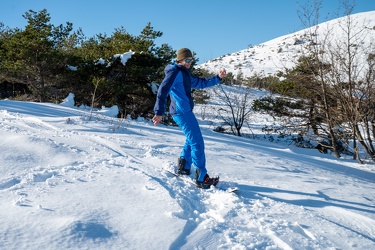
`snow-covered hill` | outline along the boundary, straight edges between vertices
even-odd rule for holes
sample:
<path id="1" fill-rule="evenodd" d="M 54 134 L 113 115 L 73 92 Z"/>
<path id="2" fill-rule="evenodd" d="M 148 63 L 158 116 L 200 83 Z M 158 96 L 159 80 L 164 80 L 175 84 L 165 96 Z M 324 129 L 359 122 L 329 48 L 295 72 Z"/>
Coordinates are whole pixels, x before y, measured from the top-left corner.
<path id="1" fill-rule="evenodd" d="M 316 32 L 317 39 L 326 39 L 328 35 L 331 40 L 346 36 L 344 31 L 347 26 L 345 22 L 348 17 L 343 17 L 322 23 L 316 27 L 309 28 L 280 37 L 274 39 L 270 41 L 235 52 L 206 62 L 197 66 L 213 72 L 217 72 L 219 68 L 224 68 L 235 75 L 242 73 L 244 77 L 249 77 L 255 74 L 266 76 L 273 75 L 279 71 L 284 71 L 285 68 L 292 68 L 299 57 L 307 53 L 307 47 L 310 43 L 308 34 L 312 31 Z M 371 43 L 373 47 L 375 43 L 375 11 L 371 11 L 350 15 L 352 22 L 351 27 L 356 30 L 352 30 L 353 35 L 359 30 L 366 28 L 366 37 L 360 47 L 368 51 Z M 367 54 L 363 59 L 367 60 Z M 361 65 L 365 64 L 364 60 Z"/>
<path id="2" fill-rule="evenodd" d="M 337 159 L 332 156 L 319 154 L 316 150 L 295 148 L 279 144 L 237 137 L 213 132 L 209 121 L 200 121 L 205 140 L 209 174 L 220 175 L 219 187 L 237 186 L 241 190 L 235 195 L 217 189 L 201 190 L 170 175 L 163 168 L 173 169 L 185 137 L 177 127 L 154 126 L 148 121 L 123 120 L 107 116 L 105 112 L 95 112 L 93 120 L 89 120 L 90 112 L 70 106 L 69 99 L 62 105 L 0 100 L 0 249 L 220 249 L 373 249 L 375 244 L 375 169 L 373 165 L 359 165 L 351 160 Z M 267 123 L 266 117 L 258 116 L 252 120 L 263 124 Z"/>

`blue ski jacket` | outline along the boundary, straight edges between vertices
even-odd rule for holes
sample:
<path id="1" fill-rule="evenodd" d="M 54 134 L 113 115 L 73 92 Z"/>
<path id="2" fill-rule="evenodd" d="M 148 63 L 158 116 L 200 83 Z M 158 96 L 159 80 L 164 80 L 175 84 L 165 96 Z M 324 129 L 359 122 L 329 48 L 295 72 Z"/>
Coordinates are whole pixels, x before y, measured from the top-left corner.
<path id="1" fill-rule="evenodd" d="M 194 104 L 191 92 L 192 89 L 201 89 L 213 86 L 217 84 L 221 81 L 220 77 L 218 75 L 204 78 L 200 78 L 192 76 L 189 69 L 185 67 L 178 64 L 173 63 L 166 66 L 164 70 L 165 74 L 165 77 L 158 89 L 156 101 L 154 108 L 154 113 L 159 116 L 161 116 L 165 113 L 167 98 L 170 94 L 171 102 L 169 110 L 171 115 L 180 115 L 184 114 L 193 110 Z"/>

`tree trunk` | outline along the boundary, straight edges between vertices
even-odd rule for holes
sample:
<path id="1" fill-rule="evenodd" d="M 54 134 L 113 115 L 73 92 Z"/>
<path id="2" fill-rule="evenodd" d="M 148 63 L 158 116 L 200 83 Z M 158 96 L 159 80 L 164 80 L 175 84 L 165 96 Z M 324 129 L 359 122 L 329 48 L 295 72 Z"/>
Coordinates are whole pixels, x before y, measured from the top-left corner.
<path id="1" fill-rule="evenodd" d="M 356 135 L 360 144 L 368 155 L 370 156 L 372 160 L 375 160 L 375 152 L 371 151 L 367 144 L 366 143 L 361 133 L 360 132 L 358 125 L 357 125 L 354 127 Z"/>

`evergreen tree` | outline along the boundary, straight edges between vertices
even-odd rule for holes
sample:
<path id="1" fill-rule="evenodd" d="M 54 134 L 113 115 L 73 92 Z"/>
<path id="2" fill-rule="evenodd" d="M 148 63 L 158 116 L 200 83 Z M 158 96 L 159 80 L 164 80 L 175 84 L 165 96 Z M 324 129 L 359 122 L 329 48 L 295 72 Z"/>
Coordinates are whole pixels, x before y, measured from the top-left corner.
<path id="1" fill-rule="evenodd" d="M 40 101 L 45 101 L 47 96 L 51 94 L 53 88 L 58 88 L 59 81 L 66 68 L 66 59 L 59 49 L 63 47 L 65 40 L 69 35 L 72 30 L 72 23 L 67 23 L 65 27 L 64 25 L 55 26 L 50 23 L 50 16 L 45 9 L 37 13 L 31 10 L 22 15 L 29 22 L 24 30 L 17 29 L 9 30 L 1 45 L 1 72 L 8 81 L 25 83 Z"/>
<path id="2" fill-rule="evenodd" d="M 138 37 L 130 34 L 122 27 L 115 30 L 111 37 L 100 34 L 83 42 L 81 49 L 77 51 L 77 55 L 84 58 L 84 64 L 80 65 L 77 73 L 80 77 L 80 82 L 74 86 L 74 92 L 79 103 L 87 104 L 87 100 L 90 100 L 93 91 L 92 80 L 93 77 L 106 79 L 98 87 L 96 92 L 97 97 L 94 103 L 98 106 L 105 106 L 118 105 L 124 116 L 129 114 L 133 117 L 142 116 L 150 116 L 152 112 L 155 96 L 152 91 L 150 83 L 157 82 L 161 82 L 164 76 L 163 70 L 166 64 L 169 63 L 176 53 L 170 46 L 164 44 L 160 47 L 156 46 L 154 40 L 162 35 L 162 32 L 154 30 L 149 22 Z M 118 56 L 131 50 L 135 53 L 124 65 Z"/>
<path id="3" fill-rule="evenodd" d="M 24 29 L 5 29 L 3 24 L 0 24 L 0 85 L 6 86 L 7 83 L 22 84 L 33 93 L 30 100 L 49 101 L 53 100 L 60 101 L 70 92 L 74 92 L 76 104 L 103 106 L 118 105 L 124 114 L 130 114 L 134 117 L 140 116 L 148 116 L 152 111 L 155 96 L 152 91 L 150 83 L 161 82 L 164 76 L 163 70 L 166 64 L 171 62 L 176 53 L 169 45 L 163 43 L 160 47 L 155 44 L 155 39 L 162 36 L 162 32 L 154 30 L 149 22 L 137 37 L 126 32 L 124 27 L 116 29 L 110 37 L 105 34 L 98 34 L 91 38 L 85 38 L 81 29 L 73 33 L 73 24 L 68 22 L 64 25 L 55 26 L 50 23 L 50 16 L 45 9 L 37 13 L 31 10 L 22 15 L 28 22 Z M 134 54 L 125 65 L 120 61 L 119 56 L 131 50 Z M 100 84 L 93 86 L 95 79 L 100 79 Z"/>

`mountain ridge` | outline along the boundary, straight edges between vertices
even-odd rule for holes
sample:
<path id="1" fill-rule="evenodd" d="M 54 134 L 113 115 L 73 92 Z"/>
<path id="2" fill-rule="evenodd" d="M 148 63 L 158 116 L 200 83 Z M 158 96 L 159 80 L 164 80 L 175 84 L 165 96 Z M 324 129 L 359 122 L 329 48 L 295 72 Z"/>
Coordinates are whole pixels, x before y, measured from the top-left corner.
<path id="1" fill-rule="evenodd" d="M 346 35 L 342 32 L 345 26 L 340 25 L 350 17 L 356 32 L 360 29 L 366 29 L 368 36 L 360 46 L 364 49 L 374 45 L 375 29 L 375 11 L 368 11 L 354 14 L 338 18 L 318 24 L 318 25 L 275 38 L 266 42 L 210 60 L 202 64 L 198 65 L 198 67 L 209 71 L 216 72 L 218 68 L 226 68 L 227 72 L 231 72 L 236 76 L 241 74 L 245 77 L 249 77 L 255 74 L 265 76 L 275 75 L 278 72 L 288 68 L 292 68 L 296 63 L 299 57 L 307 53 L 307 48 L 310 44 L 307 35 L 316 30 L 316 36 L 320 39 L 330 36 L 333 38 L 339 38 Z M 363 60 L 367 59 L 364 55 Z"/>

